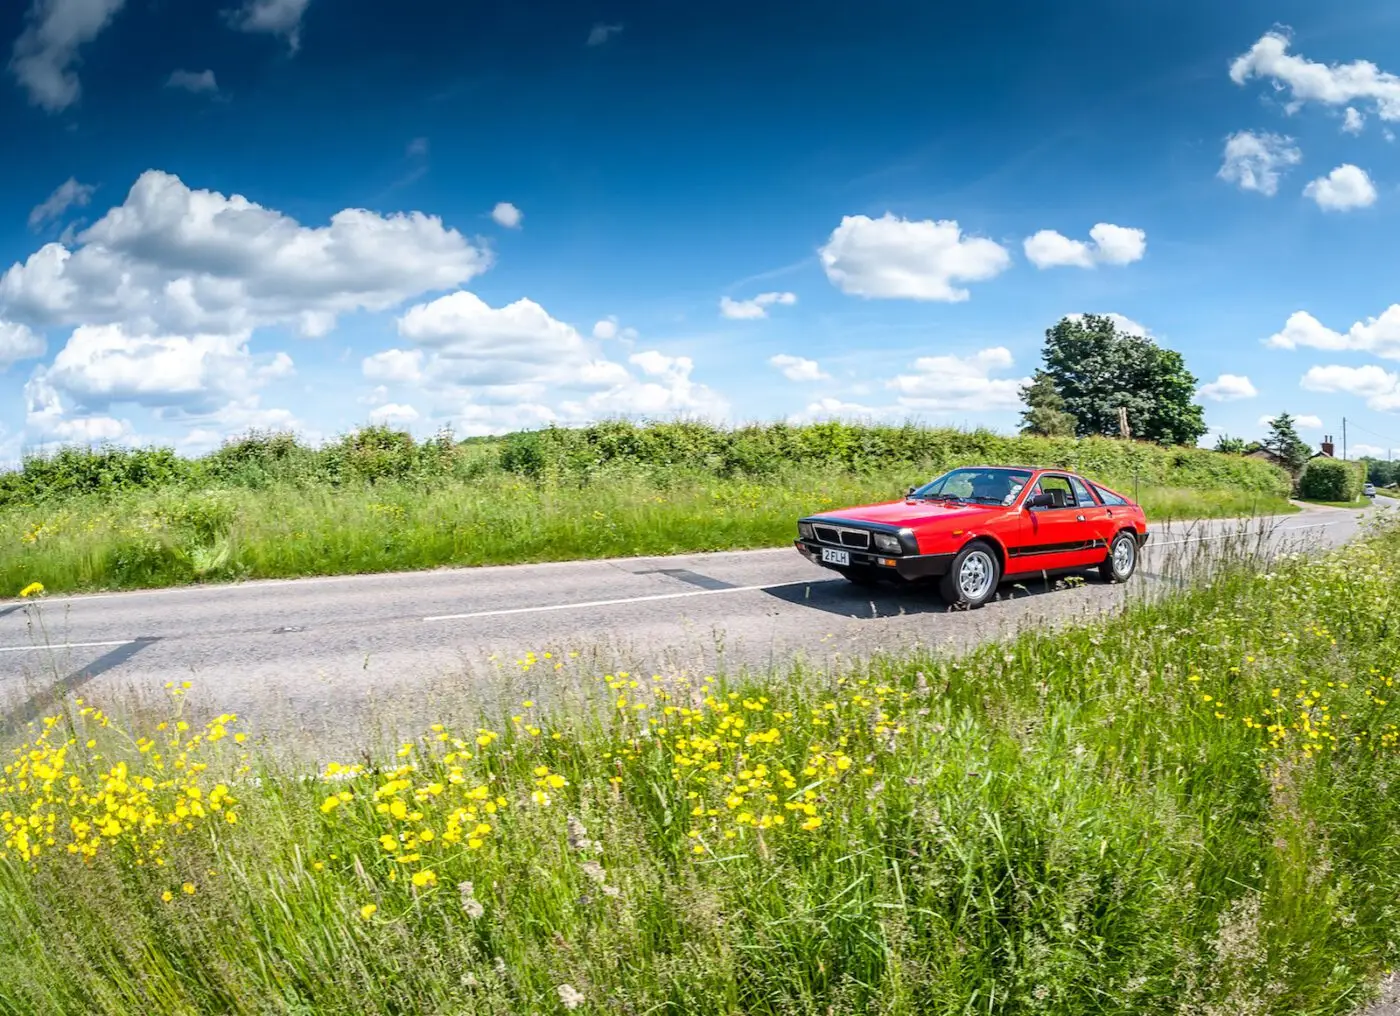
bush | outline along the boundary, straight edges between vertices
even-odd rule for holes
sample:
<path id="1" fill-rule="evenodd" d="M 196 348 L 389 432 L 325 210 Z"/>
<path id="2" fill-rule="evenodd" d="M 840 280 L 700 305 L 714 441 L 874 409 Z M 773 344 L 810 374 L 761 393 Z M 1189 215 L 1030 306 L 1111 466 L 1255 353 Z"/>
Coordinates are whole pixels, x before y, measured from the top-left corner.
<path id="1" fill-rule="evenodd" d="M 462 443 L 444 433 L 419 443 L 408 433 L 381 426 L 363 428 L 316 449 L 286 433 L 251 432 L 198 459 L 186 459 L 165 448 L 65 449 L 52 456 L 29 458 L 20 470 L 0 474 L 0 507 L 35 506 L 85 494 L 101 497 L 134 490 L 295 487 L 368 488 L 388 482 L 433 489 L 446 480 L 469 481 L 493 472 L 578 485 L 631 473 L 664 484 L 667 473 L 767 482 L 792 469 L 858 476 L 933 475 L 967 464 L 1036 464 L 1073 469 L 1131 494 L 1135 480 L 1143 486 L 1228 491 L 1261 498 L 1286 497 L 1291 489 L 1287 475 L 1268 463 L 1196 448 L 1175 448 L 1103 438 L 1044 438 L 915 426 L 869 426 L 838 422 L 795 426 L 783 423 L 726 428 L 689 420 L 642 424 L 610 420 L 582 428 L 554 428 Z"/>
<path id="2" fill-rule="evenodd" d="M 1360 493 L 1364 475 L 1359 463 L 1326 458 L 1317 458 L 1309 461 L 1299 478 L 1299 495 L 1305 499 L 1319 501 L 1347 502 L 1356 500 Z"/>
<path id="3" fill-rule="evenodd" d="M 1228 488 L 1268 497 L 1286 497 L 1291 490 L 1287 474 L 1268 463 L 1198 448 L 1165 448 L 1159 445 L 1102 438 L 1074 439 L 1000 435 L 986 430 L 962 431 L 950 428 L 871 426 L 833 422 L 798 427 L 780 423 L 725 429 L 693 422 L 640 424 L 611 422 L 577 429 L 553 428 L 508 437 L 498 459 L 502 469 L 538 479 L 547 475 L 586 477 L 602 467 L 620 463 L 648 467 L 678 467 L 715 472 L 724 477 L 770 476 L 789 466 L 817 467 L 860 473 L 886 473 L 914 467 L 932 476 L 954 466 L 979 463 L 1046 465 L 1072 469 L 1130 490 L 1135 476 L 1145 485 L 1207 489 Z"/>

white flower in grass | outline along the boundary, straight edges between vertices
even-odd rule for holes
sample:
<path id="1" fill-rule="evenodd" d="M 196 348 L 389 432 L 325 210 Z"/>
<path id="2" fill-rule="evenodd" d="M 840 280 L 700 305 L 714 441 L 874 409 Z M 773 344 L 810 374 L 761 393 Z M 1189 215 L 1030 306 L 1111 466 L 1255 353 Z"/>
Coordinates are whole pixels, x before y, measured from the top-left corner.
<path id="1" fill-rule="evenodd" d="M 585 996 L 571 985 L 567 984 L 562 984 L 556 988 L 562 1003 L 566 1009 L 571 1010 L 575 1009 L 585 1001 Z"/>

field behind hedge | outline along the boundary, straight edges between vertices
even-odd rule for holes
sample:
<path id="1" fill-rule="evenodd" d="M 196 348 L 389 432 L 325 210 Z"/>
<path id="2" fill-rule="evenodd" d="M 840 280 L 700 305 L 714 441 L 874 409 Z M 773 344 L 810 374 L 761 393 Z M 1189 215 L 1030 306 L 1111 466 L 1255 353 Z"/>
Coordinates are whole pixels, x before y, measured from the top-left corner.
<path id="1" fill-rule="evenodd" d="M 580 429 L 555 429 L 459 442 L 442 435 L 422 442 L 387 428 L 368 428 L 316 449 L 285 434 L 253 434 L 200 458 L 182 458 L 169 449 L 69 449 L 0 475 L 0 592 L 9 594 L 36 580 L 52 591 L 148 587 L 196 582 L 737 549 L 777 545 L 791 537 L 796 516 L 827 508 L 890 498 L 952 466 L 974 463 L 1055 465 L 1070 468 L 1141 500 L 1154 520 L 1287 511 L 1288 478 L 1268 463 L 1208 451 L 1102 439 L 1058 440 L 913 426 L 771 425 L 726 429 L 687 421 L 642 426 L 614 421 Z"/>

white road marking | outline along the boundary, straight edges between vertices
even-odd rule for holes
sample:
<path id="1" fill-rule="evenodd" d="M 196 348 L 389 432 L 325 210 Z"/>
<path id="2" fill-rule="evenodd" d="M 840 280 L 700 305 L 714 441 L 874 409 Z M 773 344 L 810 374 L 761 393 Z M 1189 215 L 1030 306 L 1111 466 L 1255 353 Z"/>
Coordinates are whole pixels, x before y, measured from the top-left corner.
<path id="1" fill-rule="evenodd" d="M 20 646 L 0 647 L 0 653 L 27 652 L 31 651 L 113 647 L 134 644 L 141 640 L 135 639 L 76 643 L 67 643 L 47 645 L 43 644 Z"/>
<path id="2" fill-rule="evenodd" d="M 562 610 L 577 609 L 667 600 L 700 596 L 766 590 L 799 584 L 805 580 L 798 580 L 762 585 L 741 586 L 716 589 L 703 589 L 633 597 L 538 606 L 490 610 L 428 617 L 422 619 L 427 622 L 501 616 Z"/>
<path id="3" fill-rule="evenodd" d="M 690 590 L 641 596 L 523 607 L 486 610 L 424 617 L 425 623 L 584 609 L 707 596 L 771 590 L 819 580 L 814 578 L 792 580 L 775 583 L 711 589 Z M 1255 534 L 1237 532 L 1149 543 L 1148 548 L 1241 537 Z M 1326 528 L 1348 520 L 1339 520 L 1332 522 L 1311 524 L 1303 526 L 1281 527 L 1273 532 Z"/>

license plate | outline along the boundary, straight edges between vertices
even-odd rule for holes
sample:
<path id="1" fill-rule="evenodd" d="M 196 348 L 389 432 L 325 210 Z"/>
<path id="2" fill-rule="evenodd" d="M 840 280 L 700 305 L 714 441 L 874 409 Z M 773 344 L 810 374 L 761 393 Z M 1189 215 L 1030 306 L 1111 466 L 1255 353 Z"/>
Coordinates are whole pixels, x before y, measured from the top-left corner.
<path id="1" fill-rule="evenodd" d="M 850 556 L 848 551 L 828 548 L 822 548 L 822 562 L 842 566 L 849 566 L 850 562 Z"/>

